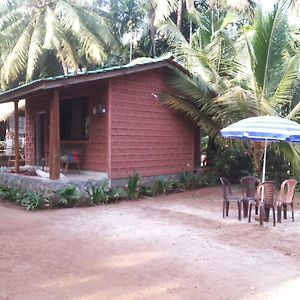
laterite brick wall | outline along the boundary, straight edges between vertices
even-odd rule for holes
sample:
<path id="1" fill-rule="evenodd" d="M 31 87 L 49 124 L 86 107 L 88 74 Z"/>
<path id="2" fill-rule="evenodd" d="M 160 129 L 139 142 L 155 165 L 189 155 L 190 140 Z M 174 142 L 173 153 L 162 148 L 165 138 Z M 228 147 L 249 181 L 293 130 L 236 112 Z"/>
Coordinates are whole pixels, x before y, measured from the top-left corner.
<path id="1" fill-rule="evenodd" d="M 107 172 L 107 119 L 105 115 L 101 116 L 96 116 L 92 115 L 92 107 L 99 104 L 106 104 L 107 95 L 106 94 L 107 90 L 105 86 L 99 84 L 90 89 L 90 87 L 87 92 L 84 92 L 85 87 L 78 90 L 73 90 L 70 92 L 65 92 L 61 97 L 62 99 L 76 97 L 89 96 L 90 105 L 89 140 L 85 141 L 66 142 L 62 142 L 61 147 L 64 147 L 63 144 L 72 144 L 72 147 L 76 148 L 76 144 L 84 144 L 84 149 L 81 167 L 84 170 Z M 35 160 L 36 128 L 36 114 L 41 111 L 46 111 L 47 126 L 45 133 L 45 149 L 48 154 L 49 152 L 49 129 L 50 107 L 50 96 L 49 99 L 38 98 L 34 99 L 29 99 L 26 103 L 25 113 L 26 115 L 26 147 L 25 152 L 27 163 L 34 165 L 36 164 Z"/>
<path id="2" fill-rule="evenodd" d="M 194 128 L 193 124 L 182 116 L 160 105 L 159 100 L 153 95 L 159 95 L 162 89 L 166 87 L 166 70 L 158 70 L 143 72 L 111 79 L 109 87 L 110 99 L 111 100 L 109 108 L 110 119 L 109 126 L 109 134 L 111 134 L 110 155 L 111 164 L 110 169 L 110 178 L 115 179 L 128 177 L 135 171 L 139 172 L 141 176 L 146 176 L 170 174 L 175 174 L 185 170 L 193 171 L 194 167 Z"/>

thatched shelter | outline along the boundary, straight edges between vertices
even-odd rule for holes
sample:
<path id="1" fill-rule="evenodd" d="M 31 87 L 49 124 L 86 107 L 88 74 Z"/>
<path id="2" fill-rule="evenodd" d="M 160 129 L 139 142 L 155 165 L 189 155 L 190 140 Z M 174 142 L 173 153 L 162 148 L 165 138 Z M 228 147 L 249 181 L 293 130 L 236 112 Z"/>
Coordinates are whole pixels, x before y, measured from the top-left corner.
<path id="1" fill-rule="evenodd" d="M 9 116 L 13 115 L 14 111 L 14 102 L 10 102 L 6 103 L 0 104 L 0 122 L 2 121 L 6 121 Z M 25 100 L 21 100 L 20 102 L 19 100 L 19 106 L 18 104 L 19 110 L 24 110 L 25 106 Z"/>

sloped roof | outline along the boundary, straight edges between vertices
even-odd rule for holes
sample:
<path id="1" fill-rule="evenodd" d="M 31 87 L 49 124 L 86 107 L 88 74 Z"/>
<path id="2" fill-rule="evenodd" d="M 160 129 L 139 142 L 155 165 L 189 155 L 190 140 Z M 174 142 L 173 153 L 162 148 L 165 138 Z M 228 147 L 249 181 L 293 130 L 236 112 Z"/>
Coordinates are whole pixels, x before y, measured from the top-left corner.
<path id="1" fill-rule="evenodd" d="M 154 59 L 148 58 L 140 58 L 128 64 L 122 66 L 118 66 L 78 73 L 39 79 L 0 93 L 0 103 L 4 103 L 21 99 L 42 91 L 49 91 L 56 88 L 70 86 L 85 82 L 86 83 L 101 79 L 110 78 L 143 71 L 166 67 L 173 70 L 178 70 L 185 73 L 189 73 L 187 70 L 170 58 L 163 57 Z"/>
<path id="2" fill-rule="evenodd" d="M 0 121 L 5 121 L 8 117 L 14 113 L 14 103 L 12 102 L 8 102 L 10 103 L 4 103 L 0 104 Z M 20 100 L 18 104 L 19 110 L 22 109 L 20 110 L 24 109 L 25 105 L 25 100 Z"/>

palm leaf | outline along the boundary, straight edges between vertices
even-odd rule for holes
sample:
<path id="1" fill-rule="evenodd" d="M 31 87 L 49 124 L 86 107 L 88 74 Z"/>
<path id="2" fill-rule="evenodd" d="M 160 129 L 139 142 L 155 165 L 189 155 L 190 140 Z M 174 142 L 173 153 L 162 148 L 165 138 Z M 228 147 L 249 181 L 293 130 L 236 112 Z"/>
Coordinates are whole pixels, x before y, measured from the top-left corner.
<path id="1" fill-rule="evenodd" d="M 66 29 L 71 31 L 78 39 L 81 47 L 85 50 L 87 57 L 99 63 L 103 62 L 106 56 L 103 45 L 100 40 L 95 33 L 94 33 L 87 27 L 82 23 L 80 18 L 75 8 L 70 5 L 64 1 L 60 1 L 57 5 L 55 9 L 55 13 L 59 18 L 63 25 Z"/>
<path id="2" fill-rule="evenodd" d="M 287 19 L 286 12 L 289 0 L 284 0 L 279 2 L 274 6 L 274 10 L 265 19 L 261 10 L 257 16 L 257 20 L 255 28 L 255 34 L 252 42 L 254 59 L 252 59 L 252 63 L 253 71 L 257 85 L 261 92 L 263 98 L 268 99 L 273 95 L 279 82 L 283 72 L 282 65 L 285 54 L 286 44 L 288 39 L 287 30 Z"/>
<path id="3" fill-rule="evenodd" d="M 281 108 L 282 112 L 283 110 L 283 106 L 288 105 L 290 104 L 293 97 L 295 93 L 298 81 L 299 69 L 299 62 L 300 56 L 299 54 L 290 59 L 287 59 L 288 61 L 289 62 L 285 72 L 282 77 L 276 90 L 273 96 L 270 100 L 270 106 L 274 108 L 275 109 Z"/>
<path id="4" fill-rule="evenodd" d="M 37 19 L 35 23 L 34 29 L 32 34 L 28 53 L 27 71 L 26 74 L 26 81 L 28 81 L 32 80 L 34 70 L 35 70 L 38 61 L 42 54 L 43 50 L 42 48 L 43 46 L 45 32 L 45 28 L 43 20 L 44 20 L 44 14 L 40 14 Z"/>
<path id="5" fill-rule="evenodd" d="M 29 23 L 25 28 L 23 32 L 7 58 L 2 68 L 1 73 L 1 83 L 4 89 L 9 82 L 17 79 L 20 75 L 26 69 L 28 54 L 30 43 L 30 39 L 33 29 L 33 24 Z"/>

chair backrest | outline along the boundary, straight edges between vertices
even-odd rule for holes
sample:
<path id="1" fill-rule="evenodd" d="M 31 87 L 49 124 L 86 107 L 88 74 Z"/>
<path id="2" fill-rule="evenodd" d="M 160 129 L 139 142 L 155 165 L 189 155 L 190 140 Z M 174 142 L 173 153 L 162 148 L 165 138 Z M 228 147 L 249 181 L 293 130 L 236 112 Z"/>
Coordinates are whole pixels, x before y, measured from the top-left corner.
<path id="1" fill-rule="evenodd" d="M 253 176 L 245 176 L 240 179 L 241 184 L 242 188 L 242 193 L 244 197 L 251 198 L 255 198 L 256 194 L 256 190 L 258 185 L 259 185 L 260 181 L 257 177 Z"/>
<path id="2" fill-rule="evenodd" d="M 228 179 L 224 177 L 220 177 L 220 180 L 222 184 L 223 194 L 223 198 L 226 199 L 228 195 L 232 195 L 231 187 L 230 183 Z"/>
<path id="3" fill-rule="evenodd" d="M 256 195 L 256 201 L 260 201 L 263 193 L 263 197 L 264 205 L 267 206 L 273 206 L 275 201 L 274 198 L 276 186 L 276 183 L 273 181 L 266 181 L 264 182 L 259 184 L 257 188 Z"/>
<path id="4" fill-rule="evenodd" d="M 283 181 L 280 188 L 280 194 L 279 199 L 284 203 L 292 203 L 293 201 L 294 196 L 295 192 L 295 189 L 297 185 L 297 180 L 293 179 L 288 179 L 284 181 Z"/>

